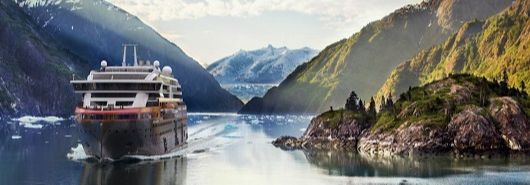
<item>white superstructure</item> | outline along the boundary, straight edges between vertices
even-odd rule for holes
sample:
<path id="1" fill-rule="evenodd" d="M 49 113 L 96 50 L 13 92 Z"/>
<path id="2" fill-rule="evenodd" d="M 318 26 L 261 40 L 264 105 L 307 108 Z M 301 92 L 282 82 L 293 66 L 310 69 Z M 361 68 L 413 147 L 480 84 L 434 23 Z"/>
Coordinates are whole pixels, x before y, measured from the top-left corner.
<path id="1" fill-rule="evenodd" d="M 101 61 L 101 69 L 91 71 L 86 80 L 71 80 L 76 93 L 82 93 L 82 107 L 93 108 L 138 108 L 154 106 L 158 106 L 160 102 L 174 102 L 180 105 L 184 105 L 182 97 L 182 90 L 178 80 L 173 77 L 171 68 L 168 65 L 160 69 L 160 64 L 157 60 L 152 63 L 149 61 L 138 61 L 136 54 L 136 45 L 124 45 L 124 59 L 121 66 L 108 66 L 107 61 Z M 127 51 L 127 47 L 134 47 L 134 62 L 132 66 L 128 66 L 125 61 Z"/>

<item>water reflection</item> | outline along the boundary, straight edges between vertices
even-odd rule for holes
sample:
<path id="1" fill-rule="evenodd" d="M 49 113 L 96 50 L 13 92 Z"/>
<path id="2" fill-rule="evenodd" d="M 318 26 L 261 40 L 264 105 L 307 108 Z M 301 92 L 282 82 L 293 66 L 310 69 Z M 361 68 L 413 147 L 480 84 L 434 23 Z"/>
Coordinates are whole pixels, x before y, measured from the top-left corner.
<path id="1" fill-rule="evenodd" d="M 309 123 L 310 117 L 304 116 L 255 116 L 249 115 L 191 114 L 189 118 L 190 143 L 197 144 L 184 157 L 157 161 L 145 161 L 138 163 L 99 164 L 67 160 L 66 156 L 79 142 L 78 129 L 72 119 L 57 123 L 39 123 L 43 128 L 29 128 L 17 122 L 0 122 L 0 184 L 78 184 L 89 185 L 122 184 L 143 185 L 212 184 L 221 185 L 246 184 L 259 185 L 282 184 L 299 185 L 342 184 L 399 184 L 405 180 L 410 184 L 453 184 L 457 185 L 508 184 L 530 184 L 530 165 L 528 157 L 467 160 L 453 160 L 447 157 L 401 158 L 377 158 L 359 155 L 351 152 L 317 151 L 282 151 L 269 143 L 277 137 L 284 135 L 300 136 Z"/>
<path id="2" fill-rule="evenodd" d="M 132 164 L 126 163 L 103 164 L 95 163 L 85 163 L 82 171 L 80 184 L 83 185 L 180 185 L 185 183 L 187 164 L 186 158 L 178 158 L 152 162 L 145 162 Z"/>
<path id="3" fill-rule="evenodd" d="M 490 159 L 456 159 L 449 156 L 437 156 L 401 157 L 397 156 L 391 157 L 379 157 L 363 155 L 349 151 L 303 151 L 309 163 L 319 168 L 323 169 L 323 173 L 330 175 L 345 176 L 368 177 L 393 177 L 397 176 L 404 177 L 410 177 L 429 178 L 471 173 L 472 172 L 478 174 L 482 173 L 486 170 L 504 171 L 525 170 L 529 170 L 524 166 L 530 164 L 527 156 L 512 155 L 512 156 L 497 157 Z M 520 166 L 522 168 L 514 168 Z"/>

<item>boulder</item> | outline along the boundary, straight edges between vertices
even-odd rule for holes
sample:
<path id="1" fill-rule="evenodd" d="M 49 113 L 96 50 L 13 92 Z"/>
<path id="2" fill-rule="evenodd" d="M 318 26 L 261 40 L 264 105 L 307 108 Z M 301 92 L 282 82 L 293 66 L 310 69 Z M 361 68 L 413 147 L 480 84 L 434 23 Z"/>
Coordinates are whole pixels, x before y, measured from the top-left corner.
<path id="1" fill-rule="evenodd" d="M 447 127 L 447 131 L 452 139 L 451 146 L 456 153 L 481 153 L 499 150 L 505 148 L 499 133 L 496 129 L 494 122 L 488 117 L 484 109 L 472 106 L 473 107 L 468 107 L 453 117 Z"/>
<path id="2" fill-rule="evenodd" d="M 492 115 L 494 120 L 499 124 L 499 129 L 503 140 L 506 146 L 512 150 L 517 151 L 530 151 L 530 123 L 528 117 L 525 113 L 521 105 L 511 97 L 498 97 L 490 100 L 491 104 L 489 107 L 490 114 Z"/>

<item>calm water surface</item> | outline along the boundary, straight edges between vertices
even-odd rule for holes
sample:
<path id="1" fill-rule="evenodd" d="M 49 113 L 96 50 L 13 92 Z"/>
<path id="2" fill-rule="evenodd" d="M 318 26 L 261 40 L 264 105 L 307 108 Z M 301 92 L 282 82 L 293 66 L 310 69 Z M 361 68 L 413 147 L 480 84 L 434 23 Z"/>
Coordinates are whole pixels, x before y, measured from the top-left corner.
<path id="1" fill-rule="evenodd" d="M 193 185 L 214 184 L 284 184 L 288 185 L 329 184 L 530 184 L 530 162 L 526 157 L 508 158 L 500 158 L 485 160 L 452 160 L 446 157 L 427 157 L 416 159 L 396 158 L 392 159 L 361 156 L 356 153 L 284 151 L 273 147 L 270 143 L 274 138 L 284 135 L 301 135 L 309 122 L 311 116 L 252 116 L 225 114 L 191 114 L 189 118 L 190 145 L 187 150 L 180 151 L 181 156 L 165 160 L 154 160 L 147 158 L 137 162 L 121 162 L 103 165 L 89 162 L 68 159 L 67 155 L 79 144 L 77 127 L 70 119 L 53 123 L 42 121 L 30 124 L 17 121 L 0 121 L 0 184 L 87 184 L 119 184 L 130 185 L 189 184 Z"/>

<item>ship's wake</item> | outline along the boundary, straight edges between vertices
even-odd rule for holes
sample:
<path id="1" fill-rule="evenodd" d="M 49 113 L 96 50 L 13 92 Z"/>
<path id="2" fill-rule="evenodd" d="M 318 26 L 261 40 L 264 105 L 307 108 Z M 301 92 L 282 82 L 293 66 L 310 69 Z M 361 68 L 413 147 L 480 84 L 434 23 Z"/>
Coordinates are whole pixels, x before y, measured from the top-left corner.
<path id="1" fill-rule="evenodd" d="M 161 155 L 146 156 L 140 155 L 133 155 L 125 156 L 117 160 L 105 159 L 106 162 L 129 161 L 149 161 L 169 159 L 184 156 L 194 155 L 226 146 L 233 141 L 221 136 L 229 135 L 232 133 L 237 131 L 238 126 L 229 119 L 225 120 L 205 121 L 189 127 L 189 136 L 187 144 L 175 149 L 173 152 Z M 74 161 L 84 162 L 99 161 L 95 157 L 86 154 L 81 144 L 78 144 L 76 147 L 72 147 L 70 152 L 67 154 L 67 158 Z"/>

